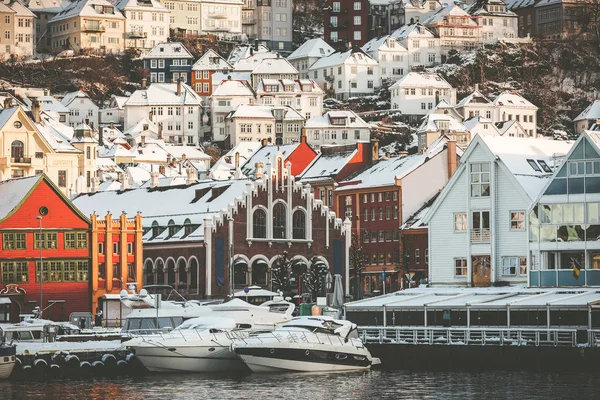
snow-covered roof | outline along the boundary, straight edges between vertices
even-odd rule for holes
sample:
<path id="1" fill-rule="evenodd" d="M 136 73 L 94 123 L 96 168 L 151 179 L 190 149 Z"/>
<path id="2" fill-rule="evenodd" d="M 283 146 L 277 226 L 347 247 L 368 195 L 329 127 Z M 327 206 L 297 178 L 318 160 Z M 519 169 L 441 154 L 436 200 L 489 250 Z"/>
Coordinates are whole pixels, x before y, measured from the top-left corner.
<path id="1" fill-rule="evenodd" d="M 274 79 L 261 79 L 256 89 L 256 94 L 269 95 L 274 95 L 275 93 L 292 95 L 296 93 L 310 93 L 302 90 L 308 86 L 310 86 L 310 92 L 313 93 L 322 94 L 323 92 L 319 85 L 312 80 L 294 80 L 284 79 L 280 80 Z M 271 86 L 269 92 L 265 91 L 264 86 Z M 284 88 L 292 86 L 292 91 L 286 90 Z M 273 92 L 273 86 L 277 86 L 277 91 Z"/>
<path id="2" fill-rule="evenodd" d="M 492 102 L 480 92 L 477 89 L 470 94 L 462 99 L 455 107 L 458 108 L 473 104 L 477 104 L 477 106 L 488 105 L 493 107 Z"/>
<path id="3" fill-rule="evenodd" d="M 537 110 L 539 108 L 520 95 L 514 92 L 506 91 L 497 96 L 492 103 L 496 106 L 528 108 Z"/>
<path id="4" fill-rule="evenodd" d="M 234 62 L 230 59 L 227 61 L 234 66 L 234 70 L 240 72 L 252 72 L 263 60 L 268 59 L 274 59 L 281 56 L 276 52 L 272 52 L 268 51 L 264 52 L 255 53 L 247 57 L 241 58 Z"/>
<path id="5" fill-rule="evenodd" d="M 528 138 L 524 138 L 500 136 L 481 136 L 480 138 L 494 155 L 501 160 L 527 193 L 531 199 L 535 199 L 543 188 L 552 175 L 552 171 L 545 171 L 543 167 L 537 160 L 541 160 L 547 165 L 552 168 L 555 163 L 555 156 L 563 156 L 568 153 L 573 144 L 573 141 L 562 141 Z M 532 160 L 537 166 L 537 170 L 527 161 Z"/>
<path id="6" fill-rule="evenodd" d="M 48 22 L 50 23 L 78 16 L 81 17 L 94 17 L 102 19 L 115 19 L 124 20 L 125 18 L 119 10 L 112 4 L 105 0 L 79 0 L 72 3 L 66 7 L 49 21 Z"/>
<path id="7" fill-rule="evenodd" d="M 378 65 L 377 61 L 363 51 L 351 49 L 344 52 L 337 52 L 325 57 L 321 58 L 311 65 L 309 69 L 312 70 L 345 64 L 364 65 Z"/>
<path id="8" fill-rule="evenodd" d="M 586 120 L 595 120 L 600 119 L 600 100 L 595 100 L 586 107 L 574 120 L 575 121 Z"/>
<path id="9" fill-rule="evenodd" d="M 297 178 L 304 183 L 308 183 L 321 180 L 335 177 L 348 163 L 353 157 L 357 154 L 358 150 L 356 146 L 321 146 L 321 152 L 306 168 Z"/>
<path id="10" fill-rule="evenodd" d="M 235 65 L 239 60 L 250 57 L 254 54 L 261 53 L 270 53 L 269 49 L 265 46 L 260 43 L 256 48 L 251 45 L 239 45 L 234 48 L 229 55 L 227 60 L 230 64 Z"/>
<path id="11" fill-rule="evenodd" d="M 144 117 L 124 132 L 124 135 L 134 138 L 145 132 L 149 132 L 157 137 L 158 133 L 158 126 L 154 122 L 150 120 L 146 117 Z"/>
<path id="12" fill-rule="evenodd" d="M 82 152 L 71 144 L 78 141 L 74 139 L 74 129 L 62 123 L 42 112 L 41 116 L 40 123 L 35 123 L 36 127 L 46 141 L 52 148 L 55 151 L 59 153 L 80 153 Z"/>
<path id="13" fill-rule="evenodd" d="M 3 193 L 0 197 L 0 221 L 1 221 L 8 217 L 11 212 L 16 209 L 25 197 L 36 184 L 41 177 L 37 175 L 29 177 L 11 179 L 3 181 L 0 181 L 0 193 Z"/>
<path id="14" fill-rule="evenodd" d="M 269 58 L 261 60 L 256 67 L 252 69 L 252 74 L 292 74 L 290 75 L 298 74 L 298 72 L 291 64 L 287 59 L 280 57 L 275 58 Z"/>
<path id="15" fill-rule="evenodd" d="M 481 124 L 489 124 L 489 127 L 495 130 L 495 126 L 492 121 L 491 119 L 488 119 L 479 115 L 475 116 L 464 121 L 463 120 L 463 124 L 469 132 L 473 130 L 476 127 Z"/>
<path id="16" fill-rule="evenodd" d="M 263 165 L 263 171 L 267 173 L 267 164 L 275 165 L 275 156 L 280 152 L 284 159 L 286 159 L 297 149 L 300 143 L 293 143 L 295 144 L 281 145 L 270 145 L 264 146 L 257 150 L 252 156 L 241 168 L 243 174 L 248 177 L 254 176 L 256 163 L 261 162 Z"/>
<path id="17" fill-rule="evenodd" d="M 439 88 L 452 89 L 452 86 L 440 75 L 436 73 L 420 72 L 409 72 L 393 85 L 388 89 L 391 90 L 398 87 L 432 87 Z"/>
<path id="18" fill-rule="evenodd" d="M 232 96 L 241 97 L 250 97 L 254 98 L 254 93 L 248 81 L 242 80 L 225 79 L 227 80 L 222 81 L 218 87 L 214 89 L 212 94 L 214 98 L 215 97 L 225 96 L 228 97 Z"/>
<path id="19" fill-rule="evenodd" d="M 118 96 L 114 95 L 111 97 L 111 101 L 115 103 L 117 107 L 117 108 L 122 109 L 125 103 L 128 99 L 130 97 L 126 96 Z"/>
<path id="20" fill-rule="evenodd" d="M 439 10 L 424 22 L 424 25 L 429 26 L 433 26 L 444 25 L 448 24 L 448 18 L 449 16 L 453 18 L 462 17 L 462 25 L 470 25 L 477 26 L 478 24 L 471 17 L 468 13 L 455 3 L 451 3 Z"/>
<path id="21" fill-rule="evenodd" d="M 71 111 L 58 100 L 51 96 L 42 96 L 37 98 L 41 103 L 41 110 L 48 112 L 52 112 L 60 114 L 61 113 L 68 113 Z"/>
<path id="22" fill-rule="evenodd" d="M 36 17 L 34 13 L 19 1 L 12 1 L 7 5 L 15 12 L 18 17 L 30 17 L 34 18 Z"/>
<path id="23" fill-rule="evenodd" d="M 125 10 L 130 11 L 134 10 L 139 11 L 153 11 L 151 12 L 161 11 L 168 12 L 166 7 L 156 0 L 118 0 L 114 5 L 120 10 Z"/>
<path id="24" fill-rule="evenodd" d="M 228 73 L 218 72 L 213 72 L 212 77 L 213 93 L 218 86 L 224 81 L 230 80 L 251 82 L 251 72 L 239 72 L 229 71 Z"/>
<path id="25" fill-rule="evenodd" d="M 325 57 L 331 54 L 335 51 L 330 45 L 320 38 L 315 38 L 309 40 L 305 42 L 297 49 L 286 59 L 290 60 L 294 60 L 302 58 L 316 58 Z"/>
<path id="26" fill-rule="evenodd" d="M 440 113 L 436 113 L 432 112 L 425 116 L 421 125 L 417 131 L 417 133 L 426 132 L 461 132 L 465 133 L 469 131 L 464 125 L 451 114 Z"/>
<path id="27" fill-rule="evenodd" d="M 213 179 L 220 180 L 228 180 L 233 177 L 233 173 L 236 167 L 235 164 L 235 157 L 236 153 L 239 154 L 239 163 L 240 167 L 246 163 L 261 146 L 261 143 L 257 141 L 249 142 L 242 141 L 235 146 L 224 155 L 211 167 L 209 176 Z"/>
<path id="28" fill-rule="evenodd" d="M 185 154 L 186 159 L 198 161 L 203 160 L 211 160 L 212 158 L 199 148 L 194 146 L 182 145 L 175 145 L 163 142 L 162 146 L 166 151 L 174 157 L 178 159 L 183 159 Z M 162 145 L 160 141 L 156 142 Z"/>
<path id="29" fill-rule="evenodd" d="M 212 49 L 209 49 L 193 64 L 192 69 L 194 71 L 215 71 L 232 70 L 233 66 L 230 64 L 222 57 Z"/>
<path id="30" fill-rule="evenodd" d="M 372 188 L 384 186 L 394 185 L 396 178 L 400 179 L 407 175 L 443 151 L 447 142 L 446 137 L 440 137 L 422 154 L 418 154 L 406 156 L 381 159 L 350 177 L 341 182 L 336 191 L 353 190 L 359 188 Z"/>
<path id="31" fill-rule="evenodd" d="M 29 9 L 34 12 L 39 12 L 58 13 L 70 4 L 70 2 L 65 0 L 30 0 L 28 6 Z"/>
<path id="32" fill-rule="evenodd" d="M 275 110 L 283 110 L 284 115 L 283 118 L 284 121 L 301 121 L 305 119 L 300 113 L 293 108 L 289 106 L 263 105 L 251 105 L 243 104 L 238 106 L 236 110 L 229 114 L 227 118 L 250 118 L 271 119 L 275 119 Z"/>
<path id="33" fill-rule="evenodd" d="M 152 83 L 145 89 L 137 89 L 126 102 L 124 106 L 141 106 L 164 105 L 175 105 L 198 106 L 202 106 L 202 99 L 192 88 L 184 83 Z M 178 84 L 181 84 L 181 94 L 177 96 L 177 90 Z"/>
<path id="34" fill-rule="evenodd" d="M 328 128 L 332 127 L 331 118 L 343 118 L 346 123 L 342 126 L 345 128 L 371 128 L 371 125 L 365 122 L 362 118 L 352 111 L 348 110 L 337 110 L 333 111 L 328 111 L 321 116 L 311 116 L 310 119 L 306 121 L 305 128 L 309 129 L 322 128 Z M 340 127 L 339 125 L 332 125 Z"/>
<path id="35" fill-rule="evenodd" d="M 407 49 L 394 37 L 390 35 L 378 37 L 372 39 L 362 46 L 362 50 L 368 54 L 372 56 L 375 51 L 387 50 L 402 51 L 407 51 Z M 390 47 L 390 42 L 394 42 L 393 47 Z"/>
<path id="36" fill-rule="evenodd" d="M 178 42 L 169 42 L 165 43 L 160 43 L 143 56 L 143 59 L 167 59 L 176 58 L 193 59 L 192 55 L 182 43 Z"/>
<path id="37" fill-rule="evenodd" d="M 519 9 L 529 7 L 535 4 L 536 0 L 506 0 L 507 8 L 512 10 L 515 9 Z"/>
<path id="38" fill-rule="evenodd" d="M 515 126 L 523 133 L 526 133 L 520 125 L 518 121 L 514 120 L 509 120 L 507 121 L 500 121 L 496 122 L 493 124 L 494 126 L 498 131 L 500 135 L 504 135 L 508 130 Z"/>
<path id="39" fill-rule="evenodd" d="M 468 13 L 472 15 L 490 15 L 502 17 L 512 17 L 516 18 L 517 14 L 507 9 L 501 12 L 499 11 L 490 11 L 490 5 L 495 6 L 506 6 L 505 0 L 476 0 L 467 10 Z"/>
<path id="40" fill-rule="evenodd" d="M 66 107 L 67 107 L 76 99 L 88 99 L 93 105 L 93 102 L 86 93 L 81 90 L 76 91 L 72 92 L 66 94 L 61 101 L 62 104 Z M 86 0 L 82 0 L 80 1 L 84 1 Z"/>

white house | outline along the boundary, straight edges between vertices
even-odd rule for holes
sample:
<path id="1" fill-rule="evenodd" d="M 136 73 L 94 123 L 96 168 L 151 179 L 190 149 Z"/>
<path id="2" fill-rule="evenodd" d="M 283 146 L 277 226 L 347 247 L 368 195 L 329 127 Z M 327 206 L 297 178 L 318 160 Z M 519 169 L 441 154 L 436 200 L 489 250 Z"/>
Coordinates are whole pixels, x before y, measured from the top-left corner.
<path id="1" fill-rule="evenodd" d="M 422 122 L 416 133 L 418 140 L 418 151 L 421 153 L 431 146 L 440 136 L 444 136 L 456 142 L 456 144 L 462 148 L 466 148 L 471 139 L 470 131 L 462 123 L 462 119 L 443 99 L 436 107 L 422 119 Z"/>
<path id="2" fill-rule="evenodd" d="M 213 91 L 211 103 L 211 118 L 213 133 L 213 140 L 218 141 L 223 141 L 227 138 L 226 125 L 225 119 L 229 113 L 241 105 L 246 105 L 253 104 L 255 99 L 255 94 L 252 88 L 248 82 L 244 80 L 225 80 Z"/>
<path id="3" fill-rule="evenodd" d="M 514 120 L 518 122 L 530 137 L 537 137 L 537 113 L 538 107 L 530 102 L 522 96 L 515 92 L 506 91 L 502 93 L 492 101 L 495 107 L 495 116 L 494 121 L 496 122 Z"/>
<path id="4" fill-rule="evenodd" d="M 428 224 L 429 258 L 429 282 L 433 285 L 489 286 L 499 282 L 507 282 L 513 284 L 523 284 L 527 282 L 527 242 L 528 236 L 525 219 L 526 211 L 553 174 L 554 155 L 566 153 L 572 144 L 562 141 L 542 140 L 534 139 L 476 135 L 461 159 L 459 167 L 433 204 L 424 221 Z"/>
<path id="5" fill-rule="evenodd" d="M 307 79 L 309 78 L 309 67 L 319 59 L 330 55 L 336 51 L 333 48 L 321 38 L 316 38 L 305 41 L 298 49 L 296 49 L 293 53 L 286 58 L 298 71 L 300 75 L 300 78 Z"/>
<path id="6" fill-rule="evenodd" d="M 251 78 L 252 87 L 256 88 L 262 79 L 280 79 L 295 80 L 299 79 L 299 74 L 289 61 L 276 54 L 276 58 L 265 58 L 259 61 L 256 66 L 252 69 Z"/>
<path id="7" fill-rule="evenodd" d="M 86 93 L 81 90 L 73 92 L 67 93 L 60 102 L 69 110 L 69 125 L 75 127 L 83 123 L 85 123 L 94 127 L 98 127 L 98 115 L 99 108 L 90 98 Z"/>
<path id="8" fill-rule="evenodd" d="M 349 110 L 336 110 L 334 111 L 328 111 L 322 115 L 313 116 L 307 120 L 305 125 L 307 138 L 307 143 L 317 149 L 324 145 L 339 145 L 352 144 L 358 141 L 370 141 L 371 126 L 355 113 Z"/>
<path id="9" fill-rule="evenodd" d="M 407 49 L 407 56 L 406 63 L 409 71 L 413 66 L 434 65 L 441 63 L 441 56 L 440 39 L 430 29 L 419 23 L 411 25 L 406 25 L 393 32 L 392 36 L 396 38 L 399 43 Z"/>
<path id="10" fill-rule="evenodd" d="M 479 20 L 482 27 L 482 39 L 484 43 L 492 43 L 501 39 L 518 37 L 518 15 L 508 9 L 505 0 L 476 0 L 468 10 L 468 13 Z"/>
<path id="11" fill-rule="evenodd" d="M 236 110 L 231 112 L 226 118 L 227 134 L 230 135 L 232 147 L 242 142 L 248 142 L 261 141 L 265 139 L 269 142 L 278 145 L 296 143 L 300 141 L 301 133 L 305 120 L 299 113 L 289 106 L 242 105 L 239 105 Z"/>
<path id="12" fill-rule="evenodd" d="M 171 13 L 169 18 L 170 28 L 184 35 L 196 35 L 210 33 L 221 38 L 234 39 L 239 39 L 241 34 L 242 27 L 241 20 L 241 10 L 243 3 L 241 0 L 218 0 L 198 2 L 191 2 L 180 0 L 171 0 L 162 2 Z"/>
<path id="13" fill-rule="evenodd" d="M 379 63 L 380 75 L 381 82 L 385 79 L 396 81 L 405 74 L 409 72 L 408 63 L 408 51 L 397 39 L 392 36 L 389 35 L 378 38 L 374 38 L 361 47 L 366 53 Z"/>
<path id="14" fill-rule="evenodd" d="M 156 44 L 166 42 L 169 36 L 169 12 L 164 5 L 156 0 L 120 0 L 115 3 L 115 7 L 120 10 L 125 17 L 125 48 L 136 48 L 144 50 L 152 49 Z"/>
<path id="15" fill-rule="evenodd" d="M 575 125 L 574 124 L 575 133 L 580 134 L 585 130 L 590 128 L 594 124 L 598 123 L 600 120 L 600 100 L 596 100 L 591 103 L 573 120 Z"/>
<path id="16" fill-rule="evenodd" d="M 392 109 L 400 111 L 407 121 L 418 122 L 422 117 L 430 112 L 440 101 L 444 100 L 448 105 L 452 106 L 456 104 L 456 90 L 445 80 L 438 73 L 414 72 L 410 72 L 389 88 L 391 95 L 391 105 Z"/>
<path id="17" fill-rule="evenodd" d="M 482 42 L 481 26 L 478 20 L 469 14 L 458 5 L 454 3 L 450 3 L 422 23 L 433 31 L 440 39 L 440 44 L 442 51 L 442 62 L 444 62 L 448 51 L 452 49 L 459 51 L 470 51 L 480 46 Z"/>
<path id="18" fill-rule="evenodd" d="M 262 79 L 256 89 L 256 104 L 269 105 L 278 105 L 291 106 L 308 120 L 312 116 L 321 116 L 323 108 L 323 99 L 324 95 L 323 91 L 314 81 L 307 79 L 296 80 L 284 79 L 277 80 L 273 79 Z"/>
<path id="19" fill-rule="evenodd" d="M 512 137 L 530 137 L 530 136 L 521 125 L 518 121 L 512 120 L 508 120 L 510 121 L 505 121 L 495 122 L 494 125 L 497 130 L 499 135 L 503 136 Z"/>
<path id="20" fill-rule="evenodd" d="M 469 132 L 472 139 L 475 135 L 490 136 L 496 136 L 501 135 L 493 121 L 480 115 L 477 115 L 462 122 Z"/>
<path id="21" fill-rule="evenodd" d="M 437 0 L 401 0 L 403 19 L 402 25 L 412 25 L 426 20 L 442 8 L 441 2 Z"/>
<path id="22" fill-rule="evenodd" d="M 359 97 L 373 94 L 380 81 L 379 63 L 363 51 L 359 49 L 352 49 L 344 52 L 337 52 L 322 58 L 315 62 L 309 69 L 309 76 L 320 84 L 326 93 L 330 91 L 340 100 L 346 100 L 351 97 Z"/>
<path id="23" fill-rule="evenodd" d="M 201 116 L 203 112 L 203 104 L 201 99 L 190 86 L 178 81 L 178 83 L 155 83 L 135 91 L 124 105 L 125 113 L 125 131 L 138 123 L 141 119 L 150 117 L 153 122 L 162 126 L 162 133 L 165 140 L 173 143 L 193 145 L 198 144 L 200 139 L 199 135 L 201 124 Z"/>
<path id="24" fill-rule="evenodd" d="M 128 97 L 123 96 L 119 96 L 113 95 L 110 100 L 106 108 L 99 109 L 99 125 L 112 123 L 123 127 L 124 121 L 124 103 L 127 101 Z"/>
<path id="25" fill-rule="evenodd" d="M 491 101 L 478 90 L 478 86 L 476 83 L 475 89 L 472 93 L 462 99 L 454 108 L 461 114 L 464 119 L 469 119 L 476 116 L 480 116 L 489 120 L 495 121 L 495 107 L 492 101 Z"/>

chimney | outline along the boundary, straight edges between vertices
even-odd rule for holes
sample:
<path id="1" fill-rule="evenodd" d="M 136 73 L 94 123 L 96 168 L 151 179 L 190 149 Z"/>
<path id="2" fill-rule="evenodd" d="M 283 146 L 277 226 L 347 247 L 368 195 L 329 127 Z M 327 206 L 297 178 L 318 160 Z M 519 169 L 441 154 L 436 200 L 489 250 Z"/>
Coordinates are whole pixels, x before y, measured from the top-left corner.
<path id="1" fill-rule="evenodd" d="M 307 142 L 306 128 L 304 126 L 301 130 L 301 143 L 302 143 L 306 144 Z"/>
<path id="2" fill-rule="evenodd" d="M 145 78 L 143 78 L 141 82 L 141 89 L 146 89 L 147 87 L 147 79 Z"/>
<path id="3" fill-rule="evenodd" d="M 177 83 L 177 90 L 176 94 L 177 96 L 181 96 L 182 92 L 181 82 L 181 78 L 178 78 Z"/>
<path id="4" fill-rule="evenodd" d="M 124 191 L 130 188 L 129 183 L 129 176 L 128 172 L 125 172 L 122 177 L 121 186 L 121 191 Z"/>
<path id="5" fill-rule="evenodd" d="M 259 43 L 258 39 L 255 39 L 254 44 L 254 49 L 257 53 L 259 48 Z"/>
<path id="6" fill-rule="evenodd" d="M 153 113 L 154 112 L 150 111 L 148 117 L 149 120 L 152 121 L 153 121 Z"/>
<path id="7" fill-rule="evenodd" d="M 104 145 L 103 140 L 103 129 L 101 128 L 98 133 L 98 142 L 99 146 L 103 146 Z"/>
<path id="8" fill-rule="evenodd" d="M 408 156 L 408 151 L 400 151 L 399 154 L 400 157 L 404 157 Z"/>
<path id="9" fill-rule="evenodd" d="M 379 158 L 379 144 L 377 139 L 371 139 L 371 161 L 377 161 Z"/>
<path id="10" fill-rule="evenodd" d="M 114 128 L 114 123 L 112 122 L 110 122 L 109 126 L 112 131 Z"/>
<path id="11" fill-rule="evenodd" d="M 39 100 L 35 99 L 34 98 L 33 103 L 31 109 L 32 115 L 35 123 L 39 123 L 41 120 L 41 115 L 40 117 L 41 109 L 41 105 Z M 6 101 L 5 103 L 5 109 L 6 107 Z"/>
<path id="12" fill-rule="evenodd" d="M 239 168 L 239 163 L 240 161 L 239 156 L 239 152 L 236 152 L 235 155 L 235 167 L 236 169 Z"/>
<path id="13" fill-rule="evenodd" d="M 170 164 L 172 160 L 172 158 L 171 154 L 167 154 L 167 164 Z"/>
<path id="14" fill-rule="evenodd" d="M 183 154 L 182 155 L 182 159 L 184 162 L 187 158 L 187 157 L 185 153 Z"/>
<path id="15" fill-rule="evenodd" d="M 380 24 L 377 28 L 378 36 L 378 38 L 381 38 L 382 36 L 382 27 Z"/>
<path id="16" fill-rule="evenodd" d="M 191 168 L 187 168 L 187 184 L 190 185 L 194 183 L 196 183 L 196 173 L 195 169 L 190 167 Z"/>
<path id="17" fill-rule="evenodd" d="M 143 135 L 140 137 L 141 141 L 141 145 L 144 146 L 146 145 L 146 139 L 145 135 Z"/>
<path id="18" fill-rule="evenodd" d="M 264 164 L 261 162 L 257 162 L 255 165 L 255 175 L 257 179 L 259 179 L 263 177 L 263 170 Z"/>
<path id="19" fill-rule="evenodd" d="M 151 175 L 151 187 L 154 188 L 159 186 L 159 174 L 156 172 L 152 172 Z"/>
<path id="20" fill-rule="evenodd" d="M 162 123 L 159 123 L 158 126 L 158 139 L 162 139 L 163 137 L 162 130 L 163 132 L 163 127 Z"/>
<path id="21" fill-rule="evenodd" d="M 93 176 L 91 184 L 92 182 L 91 192 L 94 193 L 98 192 L 100 180 L 99 179 L 97 176 Z"/>
<path id="22" fill-rule="evenodd" d="M 391 154 L 390 152 L 386 152 L 385 155 L 386 159 L 387 159 L 391 158 Z"/>
<path id="23" fill-rule="evenodd" d="M 4 108 L 7 109 L 12 107 L 12 98 L 10 97 L 6 97 L 4 100 Z"/>
<path id="24" fill-rule="evenodd" d="M 454 140 L 450 140 L 447 142 L 447 146 L 448 168 L 448 178 L 451 178 L 453 174 L 456 170 L 457 169 L 456 150 L 456 141 Z"/>
<path id="25" fill-rule="evenodd" d="M 254 55 L 254 51 L 253 47 L 250 47 L 249 50 L 250 56 L 253 56 Z"/>
<path id="26" fill-rule="evenodd" d="M 261 141 L 261 143 L 262 147 L 263 147 L 267 146 L 268 142 L 269 141 L 265 138 L 264 137 Z"/>
<path id="27" fill-rule="evenodd" d="M 49 92 L 50 93 L 48 89 L 44 89 L 43 92 L 44 96 L 49 96 Z"/>
<path id="28" fill-rule="evenodd" d="M 479 89 L 479 84 L 477 83 L 475 83 L 474 88 L 475 91 L 478 91 Z"/>

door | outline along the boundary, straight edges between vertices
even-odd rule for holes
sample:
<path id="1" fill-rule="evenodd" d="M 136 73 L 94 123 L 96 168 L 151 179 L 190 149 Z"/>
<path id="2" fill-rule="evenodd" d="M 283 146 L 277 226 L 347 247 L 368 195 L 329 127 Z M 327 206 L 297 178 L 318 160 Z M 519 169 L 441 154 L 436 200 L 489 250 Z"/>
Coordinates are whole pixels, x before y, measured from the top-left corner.
<path id="1" fill-rule="evenodd" d="M 472 256 L 472 280 L 473 286 L 478 287 L 483 287 L 491 285 L 491 270 L 490 255 L 480 255 L 478 256 Z"/>

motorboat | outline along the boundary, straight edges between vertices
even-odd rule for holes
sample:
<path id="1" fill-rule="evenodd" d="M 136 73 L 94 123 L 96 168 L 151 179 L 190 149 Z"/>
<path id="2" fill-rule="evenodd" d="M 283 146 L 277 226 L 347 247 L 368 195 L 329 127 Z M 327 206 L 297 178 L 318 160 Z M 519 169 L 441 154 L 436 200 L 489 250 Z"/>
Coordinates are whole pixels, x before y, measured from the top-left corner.
<path id="1" fill-rule="evenodd" d="M 124 347 L 132 351 L 145 367 L 152 372 L 185 372 L 206 373 L 247 370 L 245 365 L 231 348 L 231 339 L 227 332 L 236 332 L 236 336 L 244 335 L 248 326 L 237 323 L 234 319 L 221 317 L 197 317 L 189 320 L 167 333 L 144 334 L 136 336 L 124 343 Z"/>
<path id="2" fill-rule="evenodd" d="M 8 379 L 10 376 L 14 368 L 16 360 L 16 345 L 6 343 L 3 330 L 1 331 L 2 341 L 0 344 L 0 379 Z"/>
<path id="3" fill-rule="evenodd" d="M 371 365 L 380 363 L 377 358 L 373 358 L 359 338 L 356 324 L 343 320 L 338 320 L 325 316 L 314 316 L 312 317 L 295 317 L 289 322 L 270 332 L 265 332 L 245 337 L 235 337 L 235 332 L 232 332 L 232 346 L 235 352 L 253 372 L 326 372 L 370 369 Z"/>
<path id="4" fill-rule="evenodd" d="M 80 331 L 78 327 L 68 322 L 57 322 L 45 319 L 35 318 L 30 314 L 20 314 L 21 321 L 17 323 L 0 325 L 3 332 L 4 340 L 8 341 L 25 342 L 42 342 L 55 341 L 59 335 L 78 335 Z"/>

